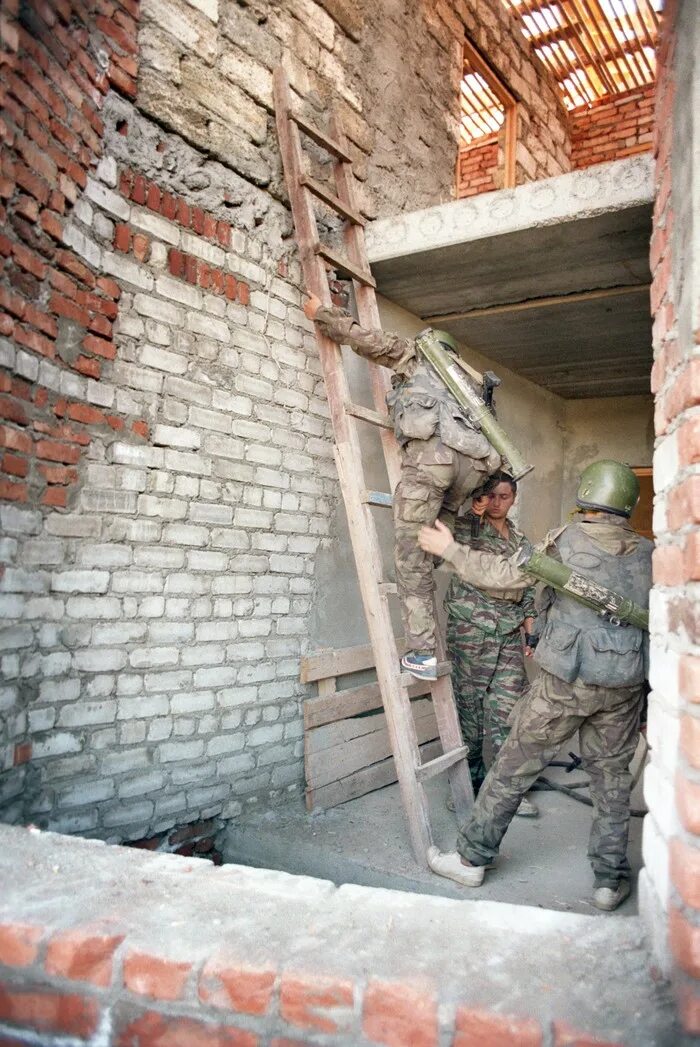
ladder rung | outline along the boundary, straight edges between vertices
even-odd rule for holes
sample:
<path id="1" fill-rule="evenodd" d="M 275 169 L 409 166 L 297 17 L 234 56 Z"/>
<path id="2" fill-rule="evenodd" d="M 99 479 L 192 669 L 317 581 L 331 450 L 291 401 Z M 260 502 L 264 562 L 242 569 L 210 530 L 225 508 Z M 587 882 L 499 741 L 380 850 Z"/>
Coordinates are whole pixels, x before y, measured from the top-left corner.
<path id="1" fill-rule="evenodd" d="M 386 429 L 393 429 L 393 426 L 387 415 L 351 402 L 346 402 L 345 407 L 346 413 L 356 418 Z"/>
<path id="2" fill-rule="evenodd" d="M 443 662 L 439 662 L 437 666 L 437 674 L 438 678 L 449 675 L 452 669 L 452 664 L 449 660 Z M 406 687 L 415 682 L 417 678 L 410 673 L 404 671 L 401 675 L 401 684 Z M 427 686 L 434 685 L 437 681 L 424 681 L 429 685 Z"/>
<path id="3" fill-rule="evenodd" d="M 317 181 L 308 175 L 303 175 L 300 179 L 300 185 L 304 186 L 318 198 L 335 211 L 356 225 L 361 226 L 365 226 L 365 221 L 360 214 L 345 204 L 339 197 L 334 194 L 321 183 Z"/>
<path id="4" fill-rule="evenodd" d="M 315 253 L 319 255 L 327 261 L 332 267 L 343 275 L 356 280 L 366 286 L 376 288 L 376 283 L 371 274 L 360 269 L 348 260 L 325 245 L 318 243 L 315 247 Z"/>
<path id="5" fill-rule="evenodd" d="M 387 508 L 391 508 L 393 503 L 392 495 L 388 493 L 368 490 L 365 493 L 363 500 L 366 504 Z"/>
<path id="6" fill-rule="evenodd" d="M 468 747 L 463 745 L 428 762 L 419 766 L 416 770 L 416 777 L 418 781 L 425 781 L 446 771 L 462 759 L 466 758 L 468 751 Z"/>
<path id="7" fill-rule="evenodd" d="M 352 159 L 346 149 L 323 132 L 297 114 L 290 112 L 288 117 L 294 121 L 301 131 L 329 153 L 345 163 L 351 163 Z"/>

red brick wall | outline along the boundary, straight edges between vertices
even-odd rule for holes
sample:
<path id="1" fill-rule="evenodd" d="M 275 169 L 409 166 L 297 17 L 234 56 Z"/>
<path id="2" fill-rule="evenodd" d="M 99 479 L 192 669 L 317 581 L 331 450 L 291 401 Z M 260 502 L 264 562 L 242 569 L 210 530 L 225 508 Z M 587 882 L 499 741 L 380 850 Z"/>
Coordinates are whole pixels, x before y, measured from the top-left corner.
<path id="1" fill-rule="evenodd" d="M 81 259 L 63 239 L 70 212 L 103 153 L 101 110 L 110 87 L 132 98 L 135 94 L 138 4 L 135 0 L 101 0 L 89 14 L 79 0 L 39 0 L 33 4 L 5 3 L 1 47 L 2 89 L 0 200 L 0 332 L 12 342 L 16 351 L 5 352 L 0 371 L 0 414 L 4 420 L 1 430 L 0 497 L 15 502 L 65 508 L 79 476 L 78 466 L 95 426 L 123 430 L 128 423 L 138 433 L 137 421 L 101 411 L 91 404 L 72 401 L 42 381 L 42 361 L 49 360 L 59 368 L 99 381 L 104 363 L 115 358 L 112 331 L 121 292 L 117 284 Z M 82 333 L 79 351 L 63 355 L 56 341 L 62 320 L 71 321 Z"/>
<path id="2" fill-rule="evenodd" d="M 459 902 L 364 888 L 232 865 L 215 870 L 205 861 L 142 853 L 26 830 L 2 828 L 2 875 L 11 866 L 21 870 L 0 902 L 0 1018 L 8 1045 L 14 1030 L 37 1037 L 71 1036 L 115 1047 L 307 1047 L 314 1043 L 344 1047 L 365 1043 L 395 1047 L 481 1047 L 514 1044 L 525 1047 L 621 1046 L 610 1020 L 592 998 L 588 1007 L 563 995 L 543 1004 L 542 973 L 527 963 L 513 1005 L 483 979 L 466 970 L 463 952 L 453 970 L 450 958 L 462 950 L 469 920 L 475 919 L 480 941 L 503 933 L 502 924 L 471 913 Z M 395 938 L 414 923 L 414 951 L 397 948 Z M 551 913 L 536 937 L 539 944 L 563 933 L 551 928 Z M 28 869 L 51 869 L 50 881 L 32 882 Z M 532 938 L 525 935 L 511 948 L 531 950 Z M 419 921 L 428 909 L 433 918 Z M 648 997 L 655 992 L 649 978 Z"/>
<path id="3" fill-rule="evenodd" d="M 645 826 L 645 847 L 659 898 L 668 906 L 668 930 L 676 988 L 684 1024 L 689 1031 L 700 1034 L 700 790 L 697 779 L 700 766 L 700 659 L 693 652 L 699 640 L 696 595 L 690 586 L 700 578 L 700 478 L 691 471 L 700 460 L 700 428 L 695 410 L 700 402 L 700 363 L 697 359 L 700 331 L 693 329 L 691 300 L 697 301 L 697 230 L 693 238 L 691 216 L 692 194 L 687 190 L 693 176 L 693 131 L 690 125 L 689 82 L 693 74 L 692 34 L 698 32 L 694 5 L 675 2 L 666 6 L 666 31 L 661 48 L 654 142 L 657 192 L 651 248 L 654 357 L 652 388 L 656 395 L 655 528 L 658 544 L 654 559 L 655 600 L 653 604 L 650 727 L 652 783 L 666 774 L 669 795 L 675 786 L 676 810 L 669 819 L 661 790 L 649 790 L 650 815 Z"/>
<path id="4" fill-rule="evenodd" d="M 611 100 L 603 99 L 590 106 L 584 106 L 571 111 L 572 168 L 582 168 L 652 150 L 655 85 L 627 92 Z"/>
<path id="5" fill-rule="evenodd" d="M 498 135 L 494 135 L 460 149 L 458 160 L 457 195 L 461 198 L 492 191 L 500 187 L 498 179 L 499 153 Z"/>

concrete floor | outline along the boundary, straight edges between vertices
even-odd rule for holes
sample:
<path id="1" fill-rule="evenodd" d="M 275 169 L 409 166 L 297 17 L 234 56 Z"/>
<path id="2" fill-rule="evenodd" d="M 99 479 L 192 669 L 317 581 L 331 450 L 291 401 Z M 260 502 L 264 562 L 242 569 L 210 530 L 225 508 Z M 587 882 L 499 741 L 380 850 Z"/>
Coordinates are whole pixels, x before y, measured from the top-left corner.
<path id="1" fill-rule="evenodd" d="M 350 883 L 456 898 L 481 899 L 605 917 L 590 903 L 592 875 L 586 854 L 592 809 L 559 792 L 533 792 L 531 796 L 541 811 L 537 819 L 515 818 L 505 836 L 497 868 L 488 872 L 481 889 L 464 888 L 419 866 L 412 855 L 397 784 L 393 785 L 324 812 L 308 813 L 300 796 L 280 807 L 250 814 L 227 828 L 222 850 L 226 862 L 270 868 L 331 880 L 337 884 Z M 434 839 L 442 850 L 454 850 L 456 828 L 454 816 L 446 810 L 447 784 L 443 777 L 427 783 Z M 641 865 L 641 817 L 631 820 L 629 856 L 633 872 L 633 885 Z M 546 776 L 566 784 L 586 779 L 580 771 L 567 775 L 562 769 L 550 768 Z M 632 916 L 637 914 L 636 889 L 617 911 L 616 915 Z M 641 783 L 633 796 L 633 807 L 642 808 Z"/>

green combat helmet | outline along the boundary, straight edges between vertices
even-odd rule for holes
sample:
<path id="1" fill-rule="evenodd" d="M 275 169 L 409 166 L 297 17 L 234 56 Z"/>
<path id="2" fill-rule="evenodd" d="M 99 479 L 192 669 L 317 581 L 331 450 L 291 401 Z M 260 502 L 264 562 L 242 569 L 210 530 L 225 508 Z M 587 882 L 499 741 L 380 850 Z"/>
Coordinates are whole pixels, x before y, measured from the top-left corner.
<path id="1" fill-rule="evenodd" d="M 630 467 L 613 460 L 601 460 L 588 466 L 582 473 L 577 493 L 576 503 L 579 508 L 598 510 L 629 518 L 637 504 L 640 492 L 639 481 Z"/>
<path id="2" fill-rule="evenodd" d="M 458 348 L 457 343 L 453 336 L 448 332 L 443 330 L 433 329 L 433 334 L 440 344 L 444 345 L 444 348 L 458 355 Z"/>

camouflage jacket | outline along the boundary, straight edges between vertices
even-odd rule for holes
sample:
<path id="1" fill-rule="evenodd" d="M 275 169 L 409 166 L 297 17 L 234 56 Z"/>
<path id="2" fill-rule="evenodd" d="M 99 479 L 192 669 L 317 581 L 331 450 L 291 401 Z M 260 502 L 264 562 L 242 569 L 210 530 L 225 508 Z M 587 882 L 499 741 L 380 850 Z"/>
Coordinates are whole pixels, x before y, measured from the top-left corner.
<path id="1" fill-rule="evenodd" d="M 387 395 L 387 405 L 394 424 L 395 435 L 402 446 L 411 440 L 427 440 L 436 435 L 447 446 L 477 460 L 487 458 L 493 451 L 486 437 L 472 423 L 439 377 L 420 355 L 413 339 L 404 339 L 392 333 L 362 328 L 346 310 L 333 307 L 318 309 L 316 321 L 329 337 L 341 344 L 348 345 L 360 355 L 393 371 L 391 392 Z"/>
<path id="2" fill-rule="evenodd" d="M 508 635 L 520 627 L 525 619 L 535 615 L 534 595 L 535 587 L 503 589 L 478 588 L 455 575 L 450 583 L 444 604 L 449 615 L 463 621 L 468 621 L 483 632 L 500 636 Z M 478 537 L 472 537 L 472 522 L 475 518 L 471 512 L 457 519 L 455 530 L 455 541 L 473 550 L 494 554 L 506 558 L 515 555 L 525 540 L 525 536 L 515 528 L 509 519 L 509 536 L 503 537 L 495 527 L 484 517 L 480 522 Z"/>

